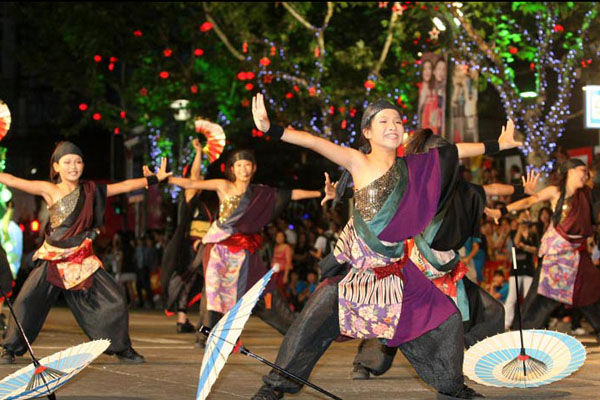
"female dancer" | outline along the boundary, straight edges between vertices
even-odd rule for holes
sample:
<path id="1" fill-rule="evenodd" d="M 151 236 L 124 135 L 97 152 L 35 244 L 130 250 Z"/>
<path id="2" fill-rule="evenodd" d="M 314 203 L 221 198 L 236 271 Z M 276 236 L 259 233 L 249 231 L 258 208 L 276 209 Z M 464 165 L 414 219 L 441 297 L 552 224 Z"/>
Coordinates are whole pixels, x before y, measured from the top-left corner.
<path id="1" fill-rule="evenodd" d="M 420 234 L 415 236 L 411 245 L 410 257 L 414 264 L 445 294 L 453 299 L 461 312 L 463 323 L 465 347 L 469 347 L 478 341 L 504 331 L 504 306 L 478 285 L 472 282 L 465 276 L 466 268 L 459 260 L 458 251 L 469 237 L 476 236 L 479 231 L 479 221 L 483 218 L 486 196 L 495 195 L 510 195 L 521 192 L 533 194 L 539 177 L 531 173 L 523 180 L 524 186 L 514 185 L 493 184 L 482 186 L 473 184 L 459 179 L 445 206 L 438 212 L 430 225 Z M 382 345 L 377 340 L 368 340 L 359 344 L 359 352 L 354 359 L 353 379 L 368 379 L 370 373 L 381 375 L 391 367 L 396 350 Z M 449 142 L 427 129 L 416 132 L 406 147 L 405 154 L 418 154 L 442 146 L 450 146 Z"/>
<path id="2" fill-rule="evenodd" d="M 261 230 L 284 209 L 289 200 L 299 200 L 320 197 L 321 192 L 296 189 L 290 191 L 275 189 L 267 186 L 251 184 L 251 180 L 257 168 L 254 154 L 246 150 L 238 150 L 230 156 L 226 164 L 227 179 L 195 180 L 173 177 L 169 178 L 169 183 L 176 184 L 186 189 L 207 190 L 216 191 L 220 202 L 219 216 L 204 237 L 203 261 L 205 282 L 205 295 L 202 300 L 208 312 L 203 321 L 204 325 L 212 328 L 222 314 L 230 310 L 241 296 L 259 280 L 267 271 L 258 251 L 262 243 Z M 285 333 L 295 316 L 279 292 L 268 287 L 266 296 L 272 296 L 272 302 L 261 300 L 255 313 L 280 332 Z"/>
<path id="3" fill-rule="evenodd" d="M 586 184 L 588 173 L 585 163 L 577 159 L 568 159 L 559 169 L 560 181 L 558 186 L 548 186 L 534 196 L 523 199 L 500 209 L 486 209 L 486 214 L 496 220 L 508 212 L 526 209 L 539 202 L 550 201 L 554 212 L 551 223 L 541 239 L 539 255 L 543 256 L 541 268 L 538 268 L 529 292 L 523 304 L 523 329 L 543 328 L 554 310 L 562 303 L 579 308 L 593 327 L 600 343 L 600 270 L 594 267 L 587 249 L 587 239 L 593 235 L 593 226 L 597 221 L 597 189 L 592 190 Z"/>
<path id="4" fill-rule="evenodd" d="M 194 333 L 197 329 L 188 321 L 187 310 L 194 294 L 193 290 L 200 275 L 202 248 L 201 242 L 212 220 L 212 214 L 206 203 L 201 200 L 201 190 L 187 189 L 182 194 L 179 212 L 179 223 L 170 241 L 166 247 L 162 259 L 162 265 L 161 278 L 164 297 L 166 301 L 165 314 L 170 315 L 177 311 L 177 333 Z M 190 171 L 190 180 L 203 180 L 201 173 L 201 145 L 197 138 L 192 142 L 196 152 Z"/>
<path id="5" fill-rule="evenodd" d="M 34 255 L 37 265 L 29 275 L 15 301 L 15 312 L 30 342 L 34 341 L 41 330 L 50 308 L 62 293 L 80 326 L 90 339 L 108 338 L 111 342 L 106 354 L 116 354 L 123 362 L 144 363 L 144 358 L 133 350 L 129 335 L 129 323 L 127 306 L 119 286 L 102 265 L 99 259 L 93 254 L 92 243 L 104 221 L 106 198 L 146 187 L 165 179 L 171 174 L 166 172 L 166 159 L 162 159 L 160 170 L 153 177 L 132 179 L 108 185 L 79 180 L 84 170 L 83 155 L 80 149 L 70 142 L 61 142 L 56 147 L 51 158 L 50 169 L 51 182 L 24 180 L 5 173 L 0 173 L 0 183 L 36 195 L 42 196 L 49 206 L 50 224 L 43 244 Z M 3 351 L 0 360 L 4 364 L 14 362 L 14 355 L 22 355 L 26 350 L 12 320 L 2 342 Z"/>
<path id="6" fill-rule="evenodd" d="M 461 319 L 454 304 L 425 277 L 410 260 L 404 246 L 407 239 L 421 233 L 445 202 L 457 178 L 458 158 L 484 154 L 485 144 L 462 144 L 435 149 L 425 154 L 396 159 L 397 148 L 402 142 L 404 130 L 399 109 L 385 101 L 379 101 L 368 106 L 361 121 L 362 134 L 369 142 L 371 150 L 368 154 L 337 145 L 308 133 L 271 125 L 268 118 L 262 94 L 253 97 L 253 114 L 256 126 L 273 137 L 314 150 L 350 171 L 355 185 L 355 211 L 344 229 L 333 253 L 338 262 L 351 264 L 351 269 L 345 277 L 326 281 L 315 292 L 285 337 L 275 363 L 306 379 L 315 364 L 334 339 L 341 334 L 356 338 L 383 338 L 390 347 L 399 347 L 423 379 L 441 393 L 452 398 L 475 398 L 479 395 L 465 385 L 462 373 L 463 339 Z M 296 393 L 302 386 L 272 371 L 264 378 L 265 384 L 253 399 L 281 399 L 283 392 Z M 512 124 L 501 136 L 495 150 L 515 147 Z"/>

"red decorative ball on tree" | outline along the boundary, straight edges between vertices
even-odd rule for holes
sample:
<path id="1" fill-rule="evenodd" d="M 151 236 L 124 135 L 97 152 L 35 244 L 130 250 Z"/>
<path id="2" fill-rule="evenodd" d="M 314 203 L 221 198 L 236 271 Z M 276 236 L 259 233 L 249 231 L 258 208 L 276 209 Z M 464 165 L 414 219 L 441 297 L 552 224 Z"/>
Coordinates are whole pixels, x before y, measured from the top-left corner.
<path id="1" fill-rule="evenodd" d="M 125 111 L 121 111 L 120 113 L 120 117 L 123 119 L 127 118 L 126 117 L 126 113 Z"/>
<path id="2" fill-rule="evenodd" d="M 254 86 L 252 83 L 248 83 L 245 85 L 245 89 L 249 91 L 253 90 Z"/>
<path id="3" fill-rule="evenodd" d="M 86 111 L 88 109 L 88 105 L 85 103 L 81 103 L 79 106 L 79 110 L 84 111 Z"/>
<path id="4" fill-rule="evenodd" d="M 170 57 L 172 54 L 172 50 L 168 48 L 163 51 L 163 55 L 166 57 Z"/>
<path id="5" fill-rule="evenodd" d="M 101 119 L 101 117 L 102 117 L 100 113 L 94 113 L 92 117 L 93 119 L 97 121 Z"/>
<path id="6" fill-rule="evenodd" d="M 114 129 L 114 134 L 117 135 L 120 133 L 120 128 L 118 127 Z"/>
<path id="7" fill-rule="evenodd" d="M 293 94 L 291 92 L 287 92 L 289 93 L 286 93 L 285 98 L 287 99 L 291 99 L 293 98 Z"/>
<path id="8" fill-rule="evenodd" d="M 137 37 L 141 37 L 143 35 L 141 30 L 135 30 L 133 33 L 133 35 Z"/>
<path id="9" fill-rule="evenodd" d="M 204 53 L 203 49 L 199 48 L 198 48 L 194 50 L 194 55 L 200 57 L 198 56 L 202 56 Z"/>
<path id="10" fill-rule="evenodd" d="M 260 65 L 261 65 L 266 67 L 270 65 L 271 62 L 269 58 L 265 57 L 264 57 L 259 60 Z"/>
<path id="11" fill-rule="evenodd" d="M 169 78 L 169 73 L 166 71 L 161 71 L 159 75 L 161 77 L 159 78 L 165 79 Z"/>
<path id="12" fill-rule="evenodd" d="M 509 49 L 509 53 L 514 55 L 514 54 L 518 53 L 518 49 L 516 47 L 512 46 L 510 46 Z"/>
<path id="13" fill-rule="evenodd" d="M 148 90 L 144 87 L 142 88 L 141 88 L 139 92 L 141 96 L 147 96 L 148 94 Z"/>
<path id="14" fill-rule="evenodd" d="M 212 23 L 208 22 L 204 22 L 200 27 L 200 31 L 202 32 L 206 32 L 210 31 L 213 27 Z"/>
<path id="15" fill-rule="evenodd" d="M 98 63 L 101 62 L 102 58 L 100 55 L 94 55 L 93 60 L 94 58 L 94 61 Z"/>
<path id="16" fill-rule="evenodd" d="M 364 87 L 369 90 L 375 88 L 375 82 L 372 80 L 368 80 L 364 83 Z"/>
<path id="17" fill-rule="evenodd" d="M 246 78 L 247 80 L 251 80 L 255 78 L 255 73 L 251 72 L 246 72 Z"/>
<path id="18" fill-rule="evenodd" d="M 196 94 L 198 93 L 198 86 L 196 85 L 192 85 L 190 88 L 191 93 Z"/>
<path id="19" fill-rule="evenodd" d="M 564 27 L 562 25 L 558 24 L 556 24 L 553 29 L 555 33 L 556 32 L 562 32 L 564 31 Z"/>

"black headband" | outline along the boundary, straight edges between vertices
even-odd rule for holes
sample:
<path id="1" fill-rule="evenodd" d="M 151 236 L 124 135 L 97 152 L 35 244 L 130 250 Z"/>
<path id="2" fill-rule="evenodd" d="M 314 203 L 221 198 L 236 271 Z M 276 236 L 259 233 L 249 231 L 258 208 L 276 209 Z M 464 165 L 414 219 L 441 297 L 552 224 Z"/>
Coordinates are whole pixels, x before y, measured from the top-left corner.
<path id="1" fill-rule="evenodd" d="M 379 100 L 373 103 L 368 106 L 363 114 L 361 121 L 361 131 L 368 127 L 372 119 L 376 114 L 385 109 L 392 109 L 398 112 L 401 117 L 402 114 L 399 108 L 385 100 Z"/>
<path id="2" fill-rule="evenodd" d="M 573 158 L 569 159 L 561 165 L 560 169 L 562 173 L 566 173 L 568 170 L 582 166 L 586 166 L 586 164 L 581 160 L 576 158 Z"/>
<path id="3" fill-rule="evenodd" d="M 52 162 L 58 162 L 64 155 L 74 154 L 80 156 L 83 160 L 83 155 L 80 149 L 74 144 L 70 142 L 67 141 L 60 143 L 54 151 L 52 157 Z"/>
<path id="4" fill-rule="evenodd" d="M 227 165 L 229 166 L 233 166 L 233 165 L 236 161 L 243 160 L 251 161 L 254 165 L 256 162 L 254 155 L 251 151 L 247 150 L 239 150 L 233 154 L 228 158 Z"/>

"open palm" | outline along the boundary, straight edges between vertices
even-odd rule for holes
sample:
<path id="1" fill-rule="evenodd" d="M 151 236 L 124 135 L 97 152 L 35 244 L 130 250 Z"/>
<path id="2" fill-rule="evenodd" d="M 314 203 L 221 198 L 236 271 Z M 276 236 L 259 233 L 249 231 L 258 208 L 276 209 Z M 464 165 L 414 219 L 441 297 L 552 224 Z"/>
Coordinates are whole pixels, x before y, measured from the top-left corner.
<path id="1" fill-rule="evenodd" d="M 268 117 L 266 108 L 264 102 L 264 97 L 261 93 L 257 93 L 252 100 L 252 112 L 254 121 L 256 126 L 260 131 L 265 132 L 269 130 L 270 126 L 270 122 Z"/>
<path id="2" fill-rule="evenodd" d="M 500 146 L 500 150 L 504 150 L 522 146 L 524 143 L 515 141 L 514 136 L 515 126 L 513 120 L 509 119 L 506 125 L 502 127 L 501 135 L 498 140 Z"/>

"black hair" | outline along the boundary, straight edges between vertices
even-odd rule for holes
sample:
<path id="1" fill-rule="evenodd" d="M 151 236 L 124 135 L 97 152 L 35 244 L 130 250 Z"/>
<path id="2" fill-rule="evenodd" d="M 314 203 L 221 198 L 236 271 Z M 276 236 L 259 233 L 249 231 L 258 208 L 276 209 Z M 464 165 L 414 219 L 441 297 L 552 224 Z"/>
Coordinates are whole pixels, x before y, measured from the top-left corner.
<path id="1" fill-rule="evenodd" d="M 242 160 L 246 160 L 252 162 L 255 166 L 257 165 L 255 157 L 253 151 L 245 149 L 240 149 L 231 154 L 228 158 L 226 162 L 226 171 L 225 171 L 227 179 L 231 181 L 231 182 L 235 182 L 235 176 L 232 170 L 232 168 L 236 161 Z"/>
<path id="2" fill-rule="evenodd" d="M 552 216 L 552 222 L 555 227 L 558 226 L 562 217 L 562 211 L 565 199 L 566 191 L 566 187 L 568 175 L 568 171 L 571 169 L 587 165 L 582 161 L 575 158 L 571 158 L 562 164 L 559 168 L 559 184 L 560 196 L 555 208 L 554 212 Z"/>
<path id="3" fill-rule="evenodd" d="M 433 148 L 437 148 L 446 146 L 452 144 L 440 136 L 435 134 L 430 128 L 424 128 L 416 131 L 413 135 L 411 139 L 408 143 L 405 148 L 405 154 L 413 154 L 424 153 L 428 151 Z"/>

